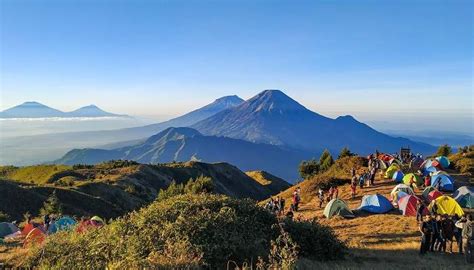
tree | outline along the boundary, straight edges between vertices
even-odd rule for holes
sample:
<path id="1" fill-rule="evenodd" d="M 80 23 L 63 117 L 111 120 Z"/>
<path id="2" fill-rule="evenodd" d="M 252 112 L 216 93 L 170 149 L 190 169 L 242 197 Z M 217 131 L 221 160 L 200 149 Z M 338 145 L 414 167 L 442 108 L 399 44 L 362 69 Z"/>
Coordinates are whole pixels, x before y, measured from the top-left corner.
<path id="1" fill-rule="evenodd" d="M 43 206 L 44 207 L 40 209 L 40 214 L 42 215 L 51 214 L 55 214 L 59 215 L 62 214 L 62 205 L 56 195 L 56 193 L 54 190 L 53 192 L 47 199 L 44 203 Z"/>
<path id="2" fill-rule="evenodd" d="M 298 169 L 300 177 L 304 179 L 307 179 L 315 175 L 319 172 L 319 166 L 318 162 L 314 159 L 313 159 L 309 161 L 302 161 L 300 164 Z"/>
<path id="3" fill-rule="evenodd" d="M 445 145 L 440 146 L 437 151 L 436 155 L 439 156 L 449 156 L 452 152 L 452 148 L 447 144 L 443 144 Z"/>
<path id="4" fill-rule="evenodd" d="M 338 157 L 338 159 L 345 158 L 343 157 L 348 157 L 355 156 L 355 154 L 350 151 L 347 147 L 344 147 L 341 151 Z"/>
<path id="5" fill-rule="evenodd" d="M 326 149 L 322 154 L 320 158 L 319 163 L 320 170 L 321 172 L 325 171 L 331 167 L 334 163 L 333 157 L 332 156 L 328 150 Z"/>
<path id="6" fill-rule="evenodd" d="M 191 178 L 186 184 L 184 188 L 184 192 L 190 194 L 208 193 L 212 193 L 214 189 L 214 186 L 211 178 L 200 175 L 198 178 L 194 179 Z"/>

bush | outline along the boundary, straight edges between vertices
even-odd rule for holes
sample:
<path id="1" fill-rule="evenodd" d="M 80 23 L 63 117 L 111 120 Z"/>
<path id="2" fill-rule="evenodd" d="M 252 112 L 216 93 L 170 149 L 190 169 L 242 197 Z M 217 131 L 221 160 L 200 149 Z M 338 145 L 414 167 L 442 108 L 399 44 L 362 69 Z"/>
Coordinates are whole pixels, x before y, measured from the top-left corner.
<path id="1" fill-rule="evenodd" d="M 338 157 L 338 159 L 342 159 L 342 158 L 355 156 L 357 154 L 352 153 L 349 149 L 350 148 L 344 147 L 341 151 Z"/>
<path id="2" fill-rule="evenodd" d="M 0 213 L 0 222 L 6 222 L 10 220 L 10 216 L 8 214 L 1 212 Z"/>
<path id="3" fill-rule="evenodd" d="M 276 241 L 280 234 L 276 217 L 250 200 L 235 199 L 225 196 L 200 193 L 181 195 L 160 201 L 156 201 L 148 207 L 118 219 L 100 229 L 90 231 L 80 235 L 73 232 L 51 235 L 42 248 L 32 249 L 27 257 L 24 266 L 50 268 L 76 268 L 78 262 L 85 268 L 162 268 L 166 267 L 179 268 L 200 267 L 218 269 L 223 269 L 229 260 L 240 264 L 246 261 L 256 261 L 257 257 L 267 258 L 270 253 L 272 241 Z M 315 223 L 289 222 L 286 227 L 290 236 L 299 247 L 299 254 L 320 260 L 341 258 L 344 247 L 335 237 L 330 229 Z"/>
<path id="4" fill-rule="evenodd" d="M 306 179 L 311 177 L 319 173 L 319 165 L 317 161 L 313 159 L 309 161 L 302 161 L 299 166 L 298 171 L 299 169 L 299 174 L 301 178 Z"/>
<path id="5" fill-rule="evenodd" d="M 326 149 L 322 154 L 319 160 L 320 170 L 322 172 L 323 172 L 329 169 L 334 163 L 333 157 L 332 156 L 328 150 Z"/>
<path id="6" fill-rule="evenodd" d="M 448 157 L 452 152 L 452 148 L 447 144 L 443 144 L 445 145 L 440 146 L 437 151 L 436 154 L 436 156 L 444 156 Z"/>
<path id="7" fill-rule="evenodd" d="M 174 181 L 165 189 L 160 189 L 157 200 L 162 200 L 170 198 L 179 195 L 186 194 L 212 193 L 214 189 L 212 179 L 208 177 L 202 175 L 195 179 L 190 178 L 186 184 L 178 184 Z"/>
<path id="8" fill-rule="evenodd" d="M 40 209 L 40 213 L 41 215 L 52 214 L 60 215 L 62 212 L 62 205 L 56 195 L 55 190 L 47 199 L 44 203 L 42 208 Z"/>

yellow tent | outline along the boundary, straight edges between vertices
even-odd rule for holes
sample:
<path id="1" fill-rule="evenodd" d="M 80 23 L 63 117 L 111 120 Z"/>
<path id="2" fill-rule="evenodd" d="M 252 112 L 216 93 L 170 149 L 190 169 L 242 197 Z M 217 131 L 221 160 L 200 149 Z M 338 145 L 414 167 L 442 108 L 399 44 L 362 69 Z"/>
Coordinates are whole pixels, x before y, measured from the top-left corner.
<path id="1" fill-rule="evenodd" d="M 398 164 L 394 163 L 388 167 L 385 173 L 385 178 L 390 179 L 391 179 L 393 175 L 396 171 L 400 170 L 400 168 Z"/>
<path id="2" fill-rule="evenodd" d="M 406 185 L 411 186 L 411 185 L 412 180 L 414 184 L 417 188 L 419 187 L 423 184 L 423 180 L 419 176 L 412 173 L 411 173 L 404 175 L 402 182 Z"/>
<path id="3" fill-rule="evenodd" d="M 448 196 L 441 196 L 434 200 L 433 200 L 429 206 L 429 209 L 432 210 L 432 209 L 436 203 L 437 209 L 436 213 L 441 214 L 445 214 L 452 215 L 456 214 L 459 216 L 465 215 L 460 205 L 452 198 Z"/>

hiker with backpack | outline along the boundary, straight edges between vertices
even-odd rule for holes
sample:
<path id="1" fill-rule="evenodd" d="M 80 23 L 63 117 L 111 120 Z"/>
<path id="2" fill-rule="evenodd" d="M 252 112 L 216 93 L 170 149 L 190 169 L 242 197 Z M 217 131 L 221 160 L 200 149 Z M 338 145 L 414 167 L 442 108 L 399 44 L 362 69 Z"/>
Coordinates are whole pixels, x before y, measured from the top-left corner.
<path id="1" fill-rule="evenodd" d="M 361 189 L 362 189 L 365 183 L 365 174 L 363 173 L 359 178 L 359 185 Z"/>
<path id="2" fill-rule="evenodd" d="M 356 195 L 357 181 L 357 177 L 355 174 L 352 178 L 351 183 L 351 195 L 352 199 L 354 199 Z"/>

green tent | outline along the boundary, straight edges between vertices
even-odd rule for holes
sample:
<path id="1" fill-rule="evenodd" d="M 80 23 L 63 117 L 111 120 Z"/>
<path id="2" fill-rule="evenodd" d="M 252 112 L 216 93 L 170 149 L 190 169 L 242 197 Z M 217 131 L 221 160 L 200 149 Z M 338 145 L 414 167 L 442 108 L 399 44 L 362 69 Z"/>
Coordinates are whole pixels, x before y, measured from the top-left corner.
<path id="1" fill-rule="evenodd" d="M 453 195 L 454 199 L 458 202 L 460 206 L 466 208 L 470 208 L 470 209 L 474 208 L 474 187 L 470 187 L 464 186 L 456 190 Z"/>
<path id="2" fill-rule="evenodd" d="M 403 178 L 403 183 L 409 186 L 410 186 L 410 182 L 413 178 L 414 184 L 418 187 L 419 187 L 423 185 L 423 180 L 419 176 L 412 173 L 408 173 L 410 174 L 406 174 Z"/>
<path id="3" fill-rule="evenodd" d="M 347 205 L 343 200 L 339 199 L 332 199 L 326 206 L 323 213 L 327 218 L 330 218 L 334 216 L 334 215 L 338 215 L 342 216 L 346 218 L 352 218 L 355 216 L 354 215 Z"/>
<path id="4" fill-rule="evenodd" d="M 436 190 L 434 187 L 430 186 L 426 187 L 423 191 L 422 196 L 426 201 L 428 198 L 428 196 L 431 191 Z"/>

